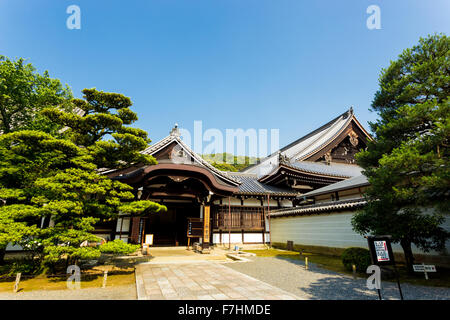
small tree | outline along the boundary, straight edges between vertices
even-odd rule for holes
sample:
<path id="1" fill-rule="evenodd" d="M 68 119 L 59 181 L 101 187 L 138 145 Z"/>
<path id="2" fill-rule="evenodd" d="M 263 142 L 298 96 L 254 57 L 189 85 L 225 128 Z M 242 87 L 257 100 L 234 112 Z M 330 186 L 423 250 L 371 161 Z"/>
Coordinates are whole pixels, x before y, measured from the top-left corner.
<path id="1" fill-rule="evenodd" d="M 450 168 L 449 158 L 450 118 L 449 100 L 450 66 L 450 39 L 444 35 L 433 35 L 419 41 L 418 45 L 404 51 L 387 69 L 383 69 L 379 81 L 380 87 L 372 103 L 372 109 L 378 112 L 380 119 L 370 125 L 376 137 L 374 142 L 369 142 L 367 150 L 357 154 L 357 160 L 371 184 L 366 193 L 367 206 L 352 218 L 353 229 L 361 234 L 390 234 L 403 248 L 408 269 L 411 273 L 414 259 L 411 247 L 413 243 L 425 252 L 432 249 L 442 250 L 449 235 L 441 226 L 445 218 L 443 214 L 449 212 Z"/>
<path id="2" fill-rule="evenodd" d="M 64 88 L 59 80 L 50 78 L 49 74 L 46 70 L 42 75 L 37 73 L 32 64 L 25 64 L 25 60 L 21 58 L 14 61 L 0 55 L 0 133 L 8 133 L 15 130 L 31 129 L 49 131 L 57 129 L 53 123 L 53 125 L 46 119 L 39 115 L 39 111 L 46 107 L 53 107 L 57 106 L 62 109 L 70 109 L 70 100 L 72 96 L 71 90 L 66 86 Z"/>

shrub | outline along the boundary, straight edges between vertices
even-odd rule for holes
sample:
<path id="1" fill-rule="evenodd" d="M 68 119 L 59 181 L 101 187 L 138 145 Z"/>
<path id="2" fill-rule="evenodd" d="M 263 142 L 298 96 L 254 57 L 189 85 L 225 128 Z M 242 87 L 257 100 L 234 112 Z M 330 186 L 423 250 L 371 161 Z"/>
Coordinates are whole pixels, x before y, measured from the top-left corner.
<path id="1" fill-rule="evenodd" d="M 369 250 L 362 248 L 355 247 L 351 247 L 344 250 L 341 257 L 343 264 L 347 270 L 352 271 L 352 266 L 354 263 L 357 272 L 366 272 L 367 267 L 372 264 L 370 255 Z"/>
<path id="2" fill-rule="evenodd" d="M 0 274 L 3 275 L 10 276 L 14 276 L 18 273 L 21 273 L 25 275 L 30 275 L 40 273 L 41 269 L 40 264 L 27 259 L 20 259 L 6 264 L 0 267 Z"/>
<path id="3" fill-rule="evenodd" d="M 101 245 L 99 248 L 102 253 L 110 253 L 122 255 L 125 255 L 133 253 L 139 249 L 140 245 L 127 244 L 121 240 L 117 239 L 116 240 L 107 242 L 106 243 Z"/>

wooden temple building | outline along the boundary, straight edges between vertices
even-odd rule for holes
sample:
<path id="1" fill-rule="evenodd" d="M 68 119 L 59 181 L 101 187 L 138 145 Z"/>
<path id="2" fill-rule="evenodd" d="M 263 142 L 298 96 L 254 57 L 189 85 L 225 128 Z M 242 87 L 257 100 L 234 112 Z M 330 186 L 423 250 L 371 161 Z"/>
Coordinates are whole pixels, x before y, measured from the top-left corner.
<path id="1" fill-rule="evenodd" d="M 138 199 L 148 199 L 165 205 L 168 211 L 139 217 L 122 216 L 112 224 L 100 225 L 95 232 L 108 240 L 117 239 L 132 243 L 143 243 L 145 235 L 153 233 L 153 245 L 187 245 L 189 235 L 198 237 L 206 248 L 211 244 L 246 243 L 268 243 L 270 239 L 270 211 L 302 206 L 306 201 L 303 195 L 314 190 L 357 176 L 361 174 L 361 168 L 355 164 L 355 154 L 366 147 L 367 141 L 371 138 L 350 109 L 312 132 L 297 140 L 240 172 L 226 172 L 218 170 L 188 147 L 182 140 L 176 126 L 167 137 L 152 145 L 142 152 L 153 156 L 158 160 L 158 165 L 144 166 L 134 166 L 125 170 L 105 172 L 108 176 L 133 186 Z"/>

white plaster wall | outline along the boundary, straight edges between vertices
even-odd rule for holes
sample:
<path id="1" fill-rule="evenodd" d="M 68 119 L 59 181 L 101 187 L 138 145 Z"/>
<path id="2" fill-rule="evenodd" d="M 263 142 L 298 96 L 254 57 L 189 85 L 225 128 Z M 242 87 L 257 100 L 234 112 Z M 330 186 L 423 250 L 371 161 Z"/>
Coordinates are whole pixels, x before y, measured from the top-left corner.
<path id="1" fill-rule="evenodd" d="M 343 248 L 350 247 L 362 247 L 367 248 L 367 240 L 362 236 L 354 232 L 351 225 L 351 218 L 355 212 L 348 211 L 342 213 L 301 216 L 278 218 L 271 218 L 271 233 L 273 242 L 285 243 L 289 240 L 297 244 Z M 450 219 L 448 216 L 443 226 L 446 230 L 450 231 Z M 397 252 L 403 252 L 402 248 L 397 244 L 393 244 L 393 250 Z M 423 253 L 423 252 L 413 245 L 413 253 Z M 447 252 L 450 252 L 450 240 L 447 243 Z M 429 254 L 441 254 L 437 252 L 429 252 Z"/>
<path id="2" fill-rule="evenodd" d="M 244 199 L 244 205 L 247 206 L 256 207 L 260 207 L 261 205 L 261 201 L 258 199 L 252 198 L 248 198 L 250 199 Z"/>
<path id="3" fill-rule="evenodd" d="M 245 243 L 263 243 L 263 240 L 262 233 L 244 233 L 244 237 Z M 243 243 L 242 238 L 242 233 L 231 233 L 231 243 Z M 219 244 L 221 243 L 220 238 L 220 234 L 218 233 L 214 233 L 213 236 L 213 243 L 215 244 Z M 228 242 L 228 233 L 222 233 L 222 244 L 227 244 Z"/>
<path id="4" fill-rule="evenodd" d="M 292 207 L 292 201 L 287 199 L 282 199 L 284 200 L 280 201 L 280 205 L 283 207 Z"/>
<path id="5" fill-rule="evenodd" d="M 231 233 L 230 242 L 233 243 L 242 243 L 242 234 L 240 233 Z M 227 233 L 222 233 L 222 243 L 226 243 L 225 244 L 229 242 L 229 234 Z M 214 234 L 213 237 L 213 243 L 218 244 L 221 242 L 220 239 L 220 234 Z"/>
<path id="6" fill-rule="evenodd" d="M 270 199 L 270 207 L 277 207 L 278 205 L 277 201 L 273 199 Z M 263 206 L 267 208 L 268 207 L 268 203 L 267 198 L 263 201 Z"/>
<path id="7" fill-rule="evenodd" d="M 245 243 L 262 243 L 263 241 L 263 237 L 262 233 L 244 233 L 244 239 Z"/>
<path id="8" fill-rule="evenodd" d="M 237 198 L 232 197 L 231 196 L 230 201 L 231 206 L 236 205 L 241 205 L 241 200 Z M 224 199 L 222 202 L 222 203 L 227 205 L 229 204 L 228 199 Z"/>

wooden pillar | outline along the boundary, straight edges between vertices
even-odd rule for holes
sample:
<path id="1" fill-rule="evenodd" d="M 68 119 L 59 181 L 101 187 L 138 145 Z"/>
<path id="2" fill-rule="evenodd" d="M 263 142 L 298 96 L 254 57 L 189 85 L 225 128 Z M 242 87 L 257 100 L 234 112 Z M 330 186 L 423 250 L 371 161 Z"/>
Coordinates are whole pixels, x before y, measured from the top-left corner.
<path id="1" fill-rule="evenodd" d="M 131 235 L 130 237 L 131 243 L 138 244 L 139 242 L 139 231 L 140 217 L 132 217 L 131 226 Z"/>
<path id="2" fill-rule="evenodd" d="M 268 202 L 268 214 L 269 230 L 269 244 L 271 248 L 272 245 L 271 228 L 270 211 L 270 195 L 267 196 Z"/>
<path id="3" fill-rule="evenodd" d="M 210 241 L 210 207 L 209 205 L 205 205 L 204 207 L 203 218 L 203 234 L 202 249 L 209 249 Z"/>
<path id="4" fill-rule="evenodd" d="M 229 235 L 229 247 L 228 249 L 232 248 L 231 247 L 231 202 L 230 197 L 228 197 L 229 205 L 229 219 L 228 223 Z"/>
<path id="5" fill-rule="evenodd" d="M 263 200 L 261 200 L 261 204 L 262 210 L 261 215 L 263 228 L 262 233 L 262 239 L 264 246 L 266 243 L 265 239 L 266 231 L 266 224 L 265 213 L 265 209 L 263 204 Z"/>

